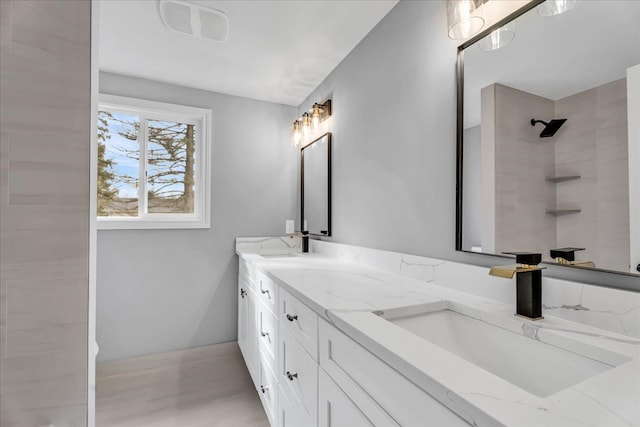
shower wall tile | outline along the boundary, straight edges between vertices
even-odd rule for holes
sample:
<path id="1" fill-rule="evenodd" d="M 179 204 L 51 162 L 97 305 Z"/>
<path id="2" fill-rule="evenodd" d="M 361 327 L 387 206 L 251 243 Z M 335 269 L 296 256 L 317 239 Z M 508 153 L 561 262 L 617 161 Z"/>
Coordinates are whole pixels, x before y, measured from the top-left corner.
<path id="1" fill-rule="evenodd" d="M 556 169 L 558 174 L 572 174 L 581 175 L 581 179 L 558 184 L 557 189 L 558 204 L 576 207 L 582 210 L 579 214 L 558 218 L 558 246 L 579 246 L 587 249 L 579 253 L 579 259 L 594 260 L 599 268 L 629 271 L 629 207 L 627 126 L 626 79 L 621 79 L 556 101 L 555 110 L 556 116 L 569 118 L 567 122 L 556 138 L 555 145 Z"/>
<path id="2" fill-rule="evenodd" d="M 90 139 L 90 40 L 91 4 L 89 0 L 57 1 L 1 0 L 0 6 L 0 167 L 0 419 L 2 427 L 51 425 L 86 426 L 87 396 L 87 343 Z"/>
<path id="3" fill-rule="evenodd" d="M 553 116 L 554 101 L 495 83 L 494 87 L 495 99 L 494 104 L 496 123 L 494 135 L 495 143 L 495 196 L 496 215 L 495 252 L 522 250 L 536 251 L 544 253 L 556 242 L 555 218 L 545 213 L 545 209 L 555 207 L 555 189 L 544 179 L 555 172 L 553 144 L 539 138 L 540 124 L 533 130 L 529 122 L 533 118 L 547 120 Z"/>

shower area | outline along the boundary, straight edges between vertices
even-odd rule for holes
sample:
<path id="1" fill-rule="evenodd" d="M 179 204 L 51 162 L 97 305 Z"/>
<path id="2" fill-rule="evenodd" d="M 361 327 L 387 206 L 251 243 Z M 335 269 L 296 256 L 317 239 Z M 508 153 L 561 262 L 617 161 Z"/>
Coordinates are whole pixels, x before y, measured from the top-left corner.
<path id="1" fill-rule="evenodd" d="M 465 153 L 479 158 L 475 181 L 480 195 L 475 203 L 483 216 L 475 226 L 478 251 L 493 253 L 512 250 L 530 250 L 543 253 L 550 261 L 549 249 L 567 247 L 585 248 L 578 255 L 583 260 L 595 260 L 609 268 L 627 270 L 629 261 L 629 197 L 627 111 L 627 79 L 622 78 L 566 97 L 554 100 L 496 83 L 481 90 L 481 127 L 465 130 Z"/>

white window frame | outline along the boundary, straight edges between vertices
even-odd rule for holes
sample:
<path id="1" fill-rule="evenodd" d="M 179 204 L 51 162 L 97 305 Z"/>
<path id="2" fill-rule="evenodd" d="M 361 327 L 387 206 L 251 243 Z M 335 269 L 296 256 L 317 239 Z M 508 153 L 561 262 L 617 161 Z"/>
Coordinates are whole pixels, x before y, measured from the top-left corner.
<path id="1" fill-rule="evenodd" d="M 139 145 L 140 149 L 140 168 L 138 192 L 138 217 L 97 216 L 97 230 L 130 229 L 177 229 L 210 228 L 211 158 L 211 110 L 186 106 L 111 95 L 99 94 L 99 111 L 109 111 L 136 115 L 140 117 Z M 180 214 L 146 213 L 147 204 L 146 159 L 148 141 L 142 136 L 146 134 L 146 120 L 163 120 L 196 125 L 196 153 L 195 164 L 194 213 L 188 213 Z"/>

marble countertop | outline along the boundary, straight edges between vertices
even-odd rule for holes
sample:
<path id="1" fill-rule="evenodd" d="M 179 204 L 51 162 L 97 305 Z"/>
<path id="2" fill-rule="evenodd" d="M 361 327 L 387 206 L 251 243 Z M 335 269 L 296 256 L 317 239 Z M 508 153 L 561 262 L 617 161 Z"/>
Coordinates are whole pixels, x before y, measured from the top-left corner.
<path id="1" fill-rule="evenodd" d="M 544 426 L 640 426 L 640 340 L 545 314 L 545 319 L 533 322 L 513 316 L 514 306 L 439 286 L 437 281 L 429 283 L 313 253 L 300 254 L 298 248 L 287 249 L 238 249 L 237 254 L 250 262 L 320 315 L 473 425 Z M 422 304 L 440 304 L 459 307 L 468 315 L 538 341 L 552 343 L 562 340 L 570 351 L 580 354 L 585 347 L 624 356 L 624 363 L 547 397 L 538 397 L 483 369 L 397 326 L 374 313 Z M 296 256 L 277 258 L 262 257 L 287 252 L 295 252 Z"/>

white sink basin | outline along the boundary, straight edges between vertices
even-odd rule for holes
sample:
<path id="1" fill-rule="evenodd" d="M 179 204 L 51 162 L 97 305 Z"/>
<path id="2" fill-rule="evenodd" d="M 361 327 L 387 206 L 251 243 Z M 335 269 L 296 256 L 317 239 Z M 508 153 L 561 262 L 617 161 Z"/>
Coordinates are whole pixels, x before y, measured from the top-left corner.
<path id="1" fill-rule="evenodd" d="M 538 341 L 535 336 L 529 337 L 495 325 L 458 312 L 453 308 L 427 308 L 421 313 L 414 309 L 398 309 L 384 312 L 379 315 L 396 325 L 529 392 L 540 397 L 546 397 L 608 370 L 629 360 L 626 356 L 583 344 L 557 336 L 553 345 Z M 566 349 L 573 347 L 573 351 Z M 578 355 L 576 348 L 580 350 Z"/>

